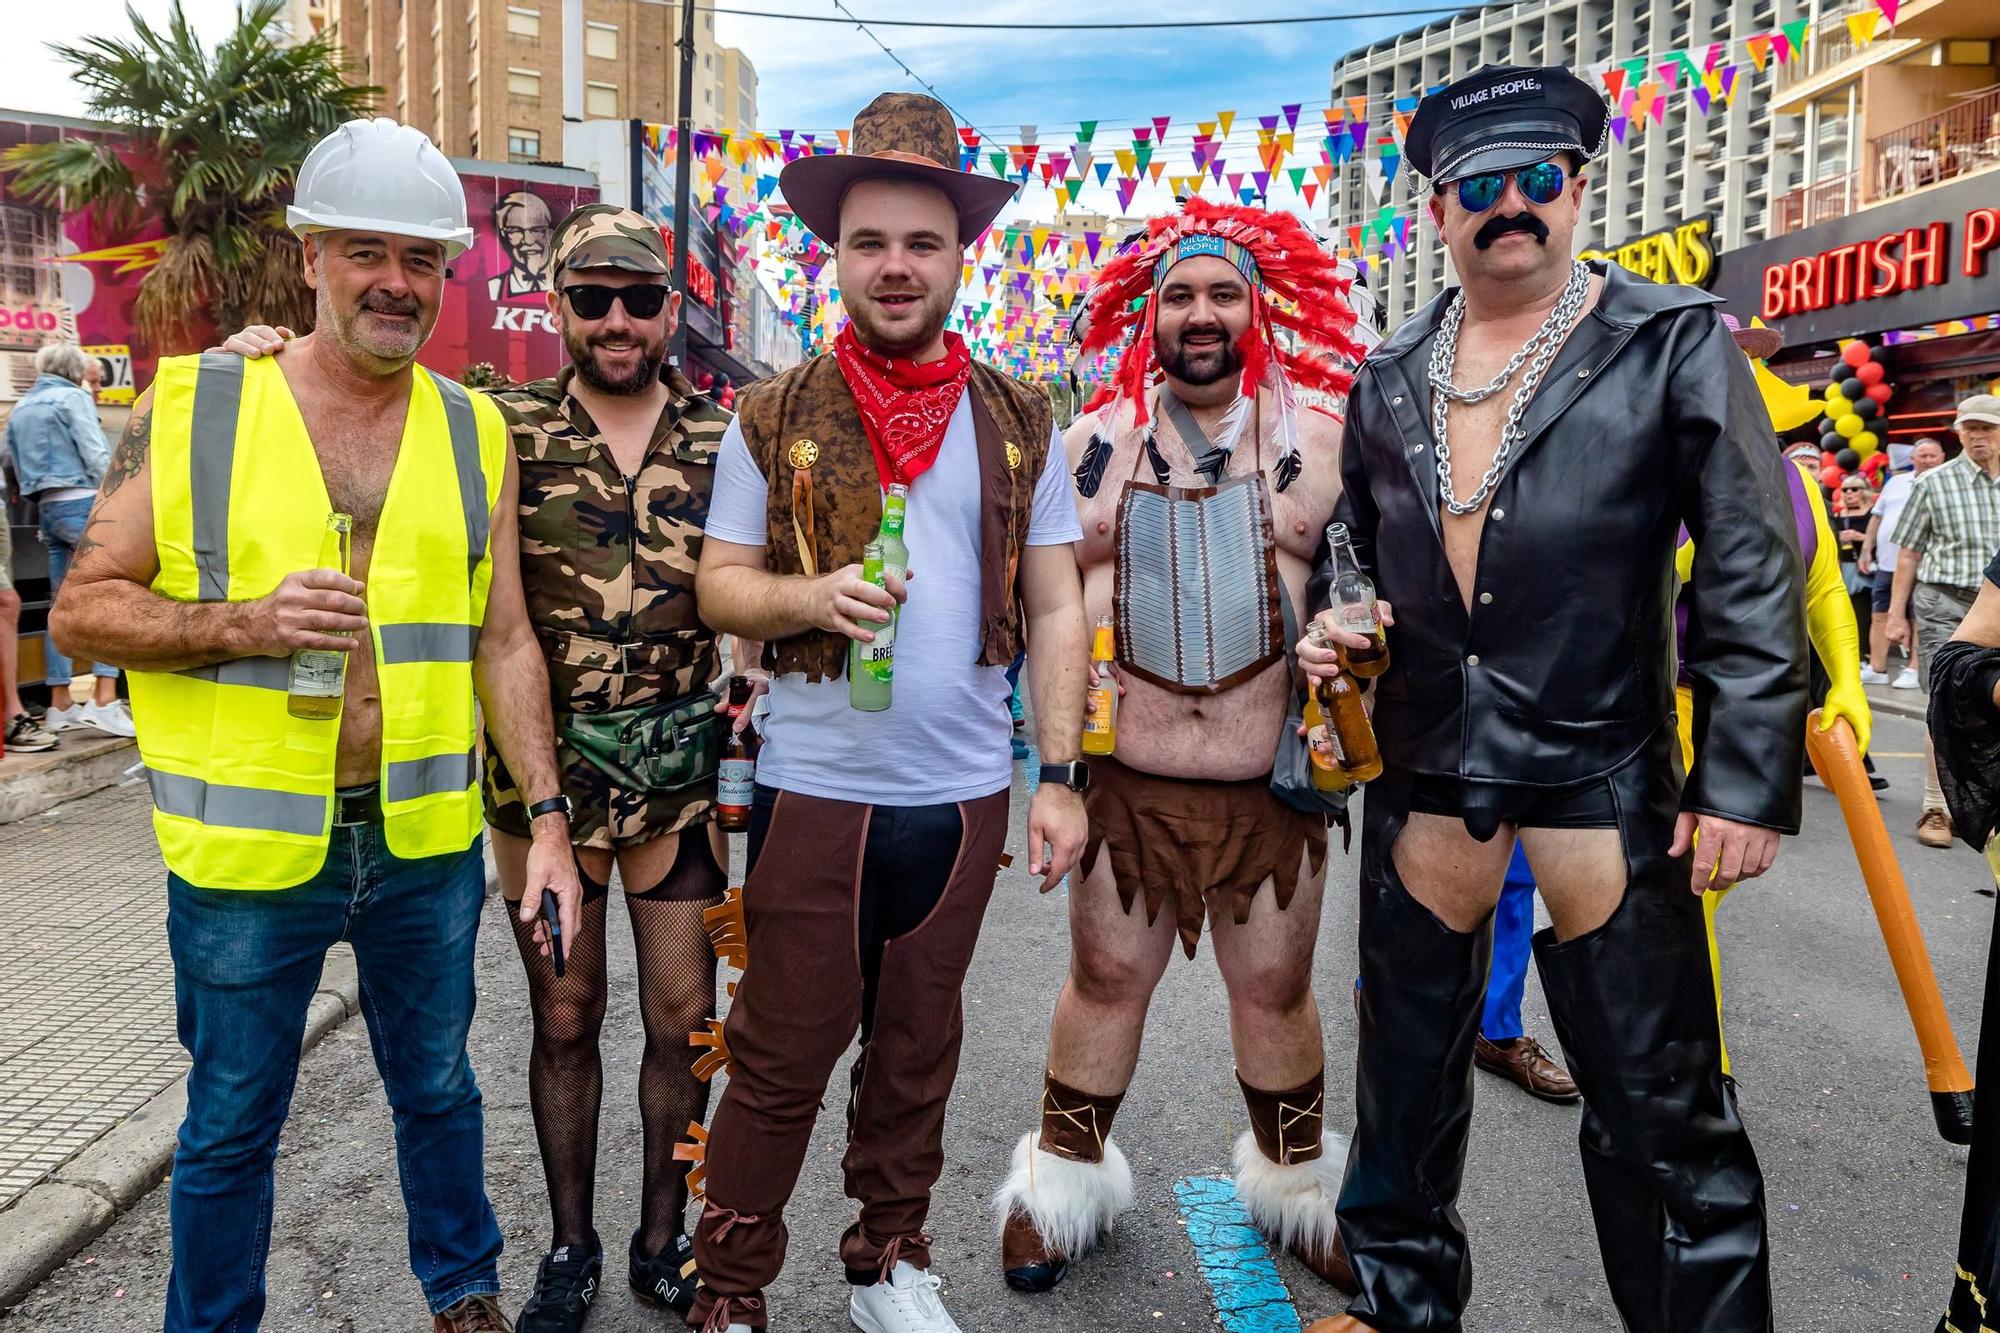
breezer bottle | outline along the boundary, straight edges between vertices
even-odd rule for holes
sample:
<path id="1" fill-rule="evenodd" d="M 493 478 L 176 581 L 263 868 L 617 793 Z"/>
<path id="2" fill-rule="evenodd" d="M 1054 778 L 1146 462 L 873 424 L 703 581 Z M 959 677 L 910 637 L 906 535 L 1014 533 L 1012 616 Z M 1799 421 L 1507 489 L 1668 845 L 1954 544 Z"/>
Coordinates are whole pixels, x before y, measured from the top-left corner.
<path id="1" fill-rule="evenodd" d="M 1377 609 L 1376 590 L 1371 580 L 1361 571 L 1346 524 L 1334 523 L 1327 528 L 1334 575 L 1331 592 L 1331 605 L 1336 625 L 1341 629 L 1373 638 L 1374 646 L 1361 649 L 1343 647 L 1341 651 L 1353 674 L 1365 678 L 1382 675 L 1389 667 L 1389 652 Z"/>
<path id="2" fill-rule="evenodd" d="M 1303 722 L 1307 730 L 1307 740 L 1313 786 L 1322 791 L 1338 791 L 1353 785 L 1353 781 L 1339 765 L 1338 739 L 1325 724 L 1325 718 L 1316 697 L 1309 697 L 1304 705 Z"/>
<path id="3" fill-rule="evenodd" d="M 1313 693 L 1325 721 L 1326 736 L 1334 747 L 1337 763 L 1350 782 L 1362 783 L 1379 776 L 1384 769 L 1379 748 L 1363 699 L 1361 690 L 1353 675 L 1345 647 L 1338 647 L 1342 670 L 1331 678 L 1314 681 Z M 1328 642 L 1325 630 L 1316 621 L 1308 635 L 1318 645 L 1324 647 Z"/>
<path id="4" fill-rule="evenodd" d="M 338 720 L 342 711 L 345 674 L 350 656 L 346 652 L 301 648 L 291 656 L 288 692 L 288 712 L 293 717 L 316 720 Z M 353 520 L 349 515 L 336 512 L 328 514 L 318 565 L 348 575 L 350 566 L 350 540 Z"/>
<path id="5" fill-rule="evenodd" d="M 900 607 L 890 609 L 890 619 L 886 624 L 866 623 L 874 638 L 867 644 L 857 640 L 850 642 L 849 670 L 851 706 L 860 711 L 884 711 L 891 706 L 895 639 L 900 616 Z M 861 577 L 877 586 L 886 586 L 886 575 L 893 570 L 899 579 L 908 571 L 908 551 L 903 539 L 908 488 L 900 484 L 889 487 L 877 538 L 865 546 Z"/>
<path id="6" fill-rule="evenodd" d="M 758 741 L 754 727 L 747 725 L 737 732 L 734 722 L 751 707 L 751 682 L 745 676 L 731 676 L 725 716 L 731 729 L 725 737 L 718 772 L 717 825 L 723 832 L 747 832 L 750 827 L 755 785 L 756 756 Z"/>
<path id="7" fill-rule="evenodd" d="M 1112 669 L 1114 654 L 1114 629 L 1110 619 L 1100 619 L 1095 630 L 1092 659 L 1099 683 L 1089 691 L 1089 709 L 1086 713 L 1080 745 L 1083 754 L 1101 756 L 1114 753 L 1116 738 L 1117 686 Z"/>

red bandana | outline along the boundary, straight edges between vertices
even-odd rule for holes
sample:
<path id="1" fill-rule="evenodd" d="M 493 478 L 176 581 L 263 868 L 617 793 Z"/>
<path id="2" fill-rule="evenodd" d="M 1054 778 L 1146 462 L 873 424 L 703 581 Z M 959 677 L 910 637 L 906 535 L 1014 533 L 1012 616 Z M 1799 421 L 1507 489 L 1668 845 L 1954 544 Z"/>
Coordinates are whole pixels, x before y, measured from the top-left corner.
<path id="1" fill-rule="evenodd" d="M 862 417 L 884 489 L 895 483 L 906 486 L 934 464 L 949 422 L 970 379 L 971 357 L 965 341 L 955 333 L 944 334 L 946 353 L 940 360 L 920 364 L 904 358 L 886 357 L 862 347 L 851 323 L 834 338 L 834 353 Z"/>

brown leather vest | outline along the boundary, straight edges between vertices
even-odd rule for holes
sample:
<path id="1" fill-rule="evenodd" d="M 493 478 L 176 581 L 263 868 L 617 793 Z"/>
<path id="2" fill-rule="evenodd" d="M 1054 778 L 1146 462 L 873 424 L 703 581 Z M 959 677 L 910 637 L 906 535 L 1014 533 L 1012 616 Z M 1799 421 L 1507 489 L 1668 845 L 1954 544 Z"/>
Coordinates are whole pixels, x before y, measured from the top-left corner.
<path id="1" fill-rule="evenodd" d="M 883 498 L 873 454 L 855 402 L 834 356 L 827 353 L 741 391 L 735 408 L 749 450 L 768 481 L 766 565 L 775 575 L 824 574 L 861 561 L 864 546 L 879 532 Z M 1043 392 L 975 360 L 969 388 L 980 463 L 981 613 L 977 663 L 989 666 L 1009 666 L 1023 642 L 1017 578 L 1020 552 L 1029 532 L 1035 488 L 1047 458 L 1052 429 L 1052 406 Z M 777 675 L 804 672 L 809 681 L 837 678 L 844 672 L 849 642 L 845 636 L 816 629 L 766 644 L 764 664 Z M 922 570 L 923 552 L 912 551 L 912 566 Z"/>

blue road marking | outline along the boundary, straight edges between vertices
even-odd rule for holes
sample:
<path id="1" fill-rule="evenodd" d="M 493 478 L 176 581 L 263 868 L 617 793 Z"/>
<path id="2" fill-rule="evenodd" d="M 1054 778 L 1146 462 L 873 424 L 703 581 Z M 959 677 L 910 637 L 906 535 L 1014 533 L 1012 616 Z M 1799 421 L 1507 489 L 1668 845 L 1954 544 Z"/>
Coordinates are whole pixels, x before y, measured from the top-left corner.
<path id="1" fill-rule="evenodd" d="M 1173 1187 L 1204 1279 L 1208 1282 L 1223 1333 L 1299 1333 L 1302 1322 L 1259 1230 L 1253 1225 L 1228 1178 L 1192 1177 L 1179 1180 Z"/>

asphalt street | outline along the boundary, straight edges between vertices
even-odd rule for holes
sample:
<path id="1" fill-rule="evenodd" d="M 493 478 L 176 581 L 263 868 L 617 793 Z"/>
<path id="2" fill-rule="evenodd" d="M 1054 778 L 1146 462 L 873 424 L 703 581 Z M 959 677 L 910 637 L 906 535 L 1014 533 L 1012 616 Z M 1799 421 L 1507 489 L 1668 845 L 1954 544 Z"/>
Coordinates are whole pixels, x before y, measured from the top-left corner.
<path id="1" fill-rule="evenodd" d="M 1766 1172 L 1780 1329 L 1873 1333 L 1931 1329 L 1947 1288 L 1966 1157 L 1933 1130 L 1919 1054 L 1832 795 L 1808 781 L 1804 834 L 1787 841 L 1771 874 L 1734 894 L 1722 911 L 1729 1034 L 1747 1118 Z M 1028 1299 L 1003 1288 L 987 1199 L 1037 1105 L 1046 1022 L 1068 958 L 1063 896 L 1039 897 L 1026 872 L 1016 804 L 1015 869 L 1003 873 L 967 990 L 965 1055 L 947 1129 L 948 1160 L 931 1219 L 947 1301 L 966 1331 L 1214 1329 L 1220 1321 L 1174 1199 L 1178 1180 L 1224 1174 L 1244 1114 L 1233 1083 L 1221 988 L 1208 953 L 1173 965 L 1156 999 L 1148 1045 L 1115 1132 L 1131 1160 L 1140 1203 L 1056 1294 Z M 269 1329 L 388 1331 L 429 1327 L 407 1260 L 388 1115 L 359 1022 L 340 1029 L 306 1060 L 278 1168 L 277 1222 L 269 1265 Z M 1462 1207 L 1478 1266 L 1469 1331 L 1600 1333 L 1614 1328 L 1577 1161 L 1575 1110 L 1546 1106 L 1482 1074 Z M 524 1084 L 528 1017 L 513 941 L 490 905 L 481 944 L 481 1008 L 472 1049 L 486 1097 L 489 1184 L 508 1242 L 502 1270 L 511 1310 L 525 1295 L 548 1225 Z M 1919 724 L 1882 716 L 1875 730 L 1879 766 L 1893 782 L 1881 805 L 1910 882 L 1962 1046 L 1971 1062 L 1993 910 L 1992 873 L 1969 849 L 1924 850 L 1911 835 L 1922 785 Z M 158 1189 L 6 1317 L 6 1333 L 105 1333 L 158 1328 L 169 1254 L 166 1192 Z M 624 913 L 611 913 L 615 986 L 608 1023 L 598 1226 L 613 1257 L 591 1330 L 618 1333 L 671 1327 L 623 1287 L 623 1241 L 635 1220 L 639 1154 L 634 1090 L 640 1042 Z M 770 1294 L 774 1329 L 830 1331 L 848 1327 L 835 1243 L 851 1212 L 839 1189 L 838 1094 L 830 1102 L 791 1213 L 791 1263 Z M 1329 1069 L 1329 1123 L 1351 1125 L 1355 855 L 1333 859 L 1317 967 Z M 1289 1258 L 1276 1260 L 1302 1318 L 1333 1312 L 1336 1297 Z M 1528 1028 L 1554 1045 L 1537 981 L 1529 979 Z"/>

